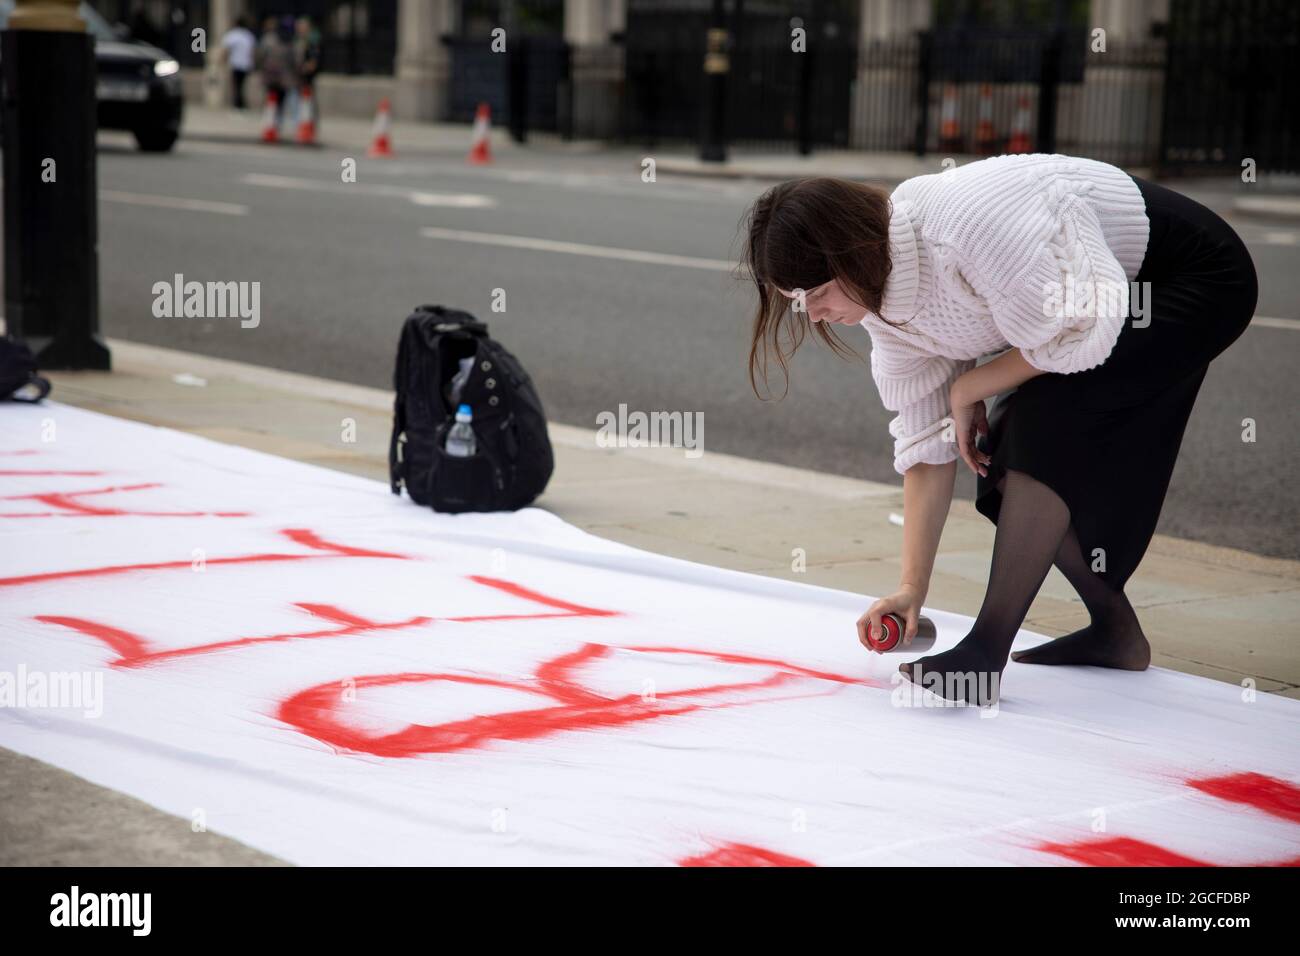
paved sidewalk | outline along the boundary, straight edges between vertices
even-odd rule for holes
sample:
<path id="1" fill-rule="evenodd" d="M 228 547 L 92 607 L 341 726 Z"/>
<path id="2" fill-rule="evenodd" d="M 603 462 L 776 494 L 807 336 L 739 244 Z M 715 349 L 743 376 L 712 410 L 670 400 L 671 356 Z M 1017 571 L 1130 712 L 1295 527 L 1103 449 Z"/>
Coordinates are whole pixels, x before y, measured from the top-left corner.
<path id="1" fill-rule="evenodd" d="M 558 467 L 539 505 L 582 529 L 647 550 L 714 565 L 861 593 L 864 611 L 873 597 L 893 591 L 900 573 L 902 487 L 826 475 L 709 452 L 694 460 L 671 448 L 604 449 L 596 446 L 594 430 L 552 424 Z M 115 340 L 113 373 L 55 373 L 53 399 L 106 413 L 178 429 L 217 440 L 386 481 L 392 398 L 389 392 Z M 1300 606 L 1300 564 L 1158 535 L 1128 590 L 1153 646 L 1156 665 L 1235 683 L 1250 679 L 1258 689 L 1300 699 L 1300 653 L 1295 649 Z M 945 527 L 927 605 L 974 616 L 983 596 L 995 528 L 968 501 L 957 500 Z M 1063 635 L 1088 623 L 1085 611 L 1064 578 L 1053 568 L 1024 626 L 1045 635 Z M 356 421 L 356 442 L 342 442 L 343 420 Z M 806 556 L 806 571 L 792 570 L 797 548 Z"/>

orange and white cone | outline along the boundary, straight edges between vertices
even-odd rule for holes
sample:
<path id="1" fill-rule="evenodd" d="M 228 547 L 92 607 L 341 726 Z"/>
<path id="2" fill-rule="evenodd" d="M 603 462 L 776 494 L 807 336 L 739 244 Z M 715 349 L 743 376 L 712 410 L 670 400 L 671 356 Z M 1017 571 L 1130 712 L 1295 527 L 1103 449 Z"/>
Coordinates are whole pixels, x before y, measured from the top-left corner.
<path id="1" fill-rule="evenodd" d="M 953 84 L 947 84 L 944 89 L 941 112 L 939 138 L 939 151 L 944 152 L 963 152 L 963 146 L 958 117 L 958 94 L 957 87 Z"/>
<path id="2" fill-rule="evenodd" d="M 1018 101 L 1007 148 L 1007 153 L 1030 153 L 1033 149 L 1029 132 L 1031 123 L 1029 97 L 1021 96 Z"/>
<path id="3" fill-rule="evenodd" d="M 391 140 L 391 119 L 390 104 L 388 98 L 383 98 L 380 103 L 375 117 L 372 134 L 372 141 L 367 154 L 370 158 L 388 158 L 394 155 Z"/>
<path id="4" fill-rule="evenodd" d="M 490 109 L 488 103 L 480 103 L 477 107 L 473 130 L 473 141 L 466 162 L 473 164 L 486 164 L 491 162 L 490 143 Z"/>
<path id="5" fill-rule="evenodd" d="M 312 98 L 312 88 L 308 86 L 302 86 L 299 95 L 298 121 L 295 140 L 300 144 L 314 144 L 316 135 L 316 128 Z"/>
<path id="6" fill-rule="evenodd" d="M 975 136 L 976 152 L 982 155 L 992 155 L 996 150 L 996 136 L 993 119 L 993 103 L 991 87 L 987 82 L 980 85 L 979 96 L 979 110 Z"/>
<path id="7" fill-rule="evenodd" d="M 261 137 L 261 142 L 272 143 L 278 142 L 278 125 L 277 121 L 278 97 L 276 93 L 272 92 L 267 94 L 263 115 Z"/>

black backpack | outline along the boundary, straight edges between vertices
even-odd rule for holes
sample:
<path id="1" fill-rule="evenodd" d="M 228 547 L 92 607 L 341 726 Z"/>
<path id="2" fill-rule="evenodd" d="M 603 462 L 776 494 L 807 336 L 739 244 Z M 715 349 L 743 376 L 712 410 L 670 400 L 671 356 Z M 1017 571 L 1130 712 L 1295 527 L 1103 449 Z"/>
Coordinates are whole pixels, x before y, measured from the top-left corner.
<path id="1" fill-rule="evenodd" d="M 489 336 L 486 324 L 463 311 L 424 304 L 404 321 L 394 375 L 395 411 L 389 456 L 391 490 L 398 495 L 404 485 L 412 500 L 441 512 L 514 510 L 526 506 L 542 493 L 553 471 L 554 460 L 542 404 L 531 379 L 514 356 Z M 456 404 L 471 405 L 476 454 L 458 458 L 444 451 L 445 435 L 454 422 Z M 465 357 L 474 359 L 454 405 L 451 400 L 452 381 Z"/>
<path id="2" fill-rule="evenodd" d="M 1 336 L 0 341 L 0 398 L 26 402 L 38 402 L 51 392 L 50 382 L 37 374 L 37 363 L 30 349 L 25 343 L 8 336 Z M 20 395 L 19 391 L 25 389 L 27 393 Z"/>

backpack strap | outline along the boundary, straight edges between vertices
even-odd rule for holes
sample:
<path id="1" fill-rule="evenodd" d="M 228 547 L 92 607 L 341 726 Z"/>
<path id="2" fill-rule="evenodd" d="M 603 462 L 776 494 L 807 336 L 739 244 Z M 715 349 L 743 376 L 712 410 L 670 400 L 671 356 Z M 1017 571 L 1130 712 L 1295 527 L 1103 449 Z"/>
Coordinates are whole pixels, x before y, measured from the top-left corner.
<path id="1" fill-rule="evenodd" d="M 404 464 L 398 460 L 399 439 L 406 427 L 404 384 L 408 350 L 406 329 L 399 338 L 399 347 L 394 378 L 395 397 L 393 426 L 390 438 L 389 453 L 390 489 L 393 494 L 400 496 L 402 483 L 404 478 Z"/>

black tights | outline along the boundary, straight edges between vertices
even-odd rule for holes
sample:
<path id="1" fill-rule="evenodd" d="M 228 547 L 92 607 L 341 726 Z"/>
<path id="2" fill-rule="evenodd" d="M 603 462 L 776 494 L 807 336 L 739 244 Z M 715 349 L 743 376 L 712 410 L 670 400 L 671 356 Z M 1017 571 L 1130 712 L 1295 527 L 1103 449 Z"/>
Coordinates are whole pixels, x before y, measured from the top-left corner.
<path id="1" fill-rule="evenodd" d="M 1049 486 L 1018 470 L 1008 470 L 997 486 L 1002 496 L 986 595 L 969 634 L 953 649 L 899 667 L 914 681 L 948 699 L 984 704 L 997 701 L 1001 677 L 1012 643 L 1051 566 L 1055 564 L 1081 597 L 1090 617 L 1089 626 L 1050 643 L 1015 655 L 1017 663 L 1085 664 L 1143 670 L 1149 660 L 1149 650 L 1126 595 L 1109 587 L 1089 568 L 1072 525 L 1068 506 Z"/>

